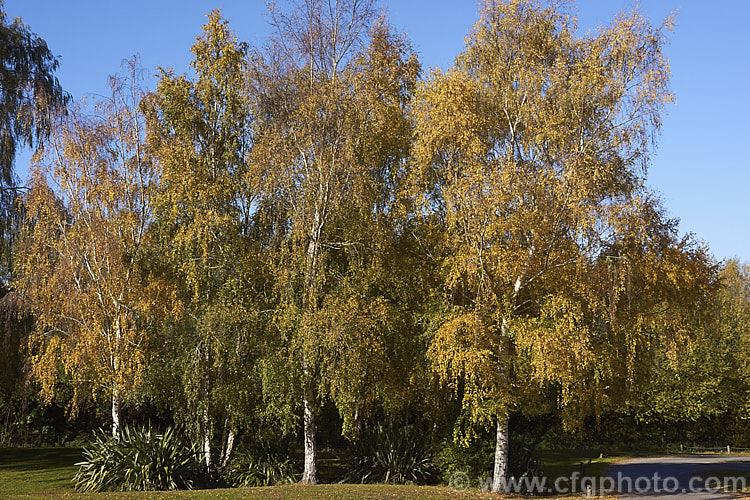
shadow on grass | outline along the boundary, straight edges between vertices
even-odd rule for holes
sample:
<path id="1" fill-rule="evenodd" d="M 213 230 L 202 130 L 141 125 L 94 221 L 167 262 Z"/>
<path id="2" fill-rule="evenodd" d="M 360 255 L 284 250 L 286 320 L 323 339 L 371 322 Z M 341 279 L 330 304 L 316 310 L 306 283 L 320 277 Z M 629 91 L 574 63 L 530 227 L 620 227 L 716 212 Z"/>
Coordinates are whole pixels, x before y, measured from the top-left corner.
<path id="1" fill-rule="evenodd" d="M 30 495 L 35 498 L 56 498 L 65 493 L 73 491 L 71 480 L 77 470 L 75 463 L 82 460 L 82 450 L 78 448 L 6 448 L 0 450 L 0 495 L 4 498 L 12 498 L 18 495 L 25 496 Z"/>
<path id="2" fill-rule="evenodd" d="M 83 459 L 82 450 L 78 448 L 6 448 L 0 450 L 0 470 L 4 472 L 17 471 L 40 471 L 58 468 L 70 467 Z"/>

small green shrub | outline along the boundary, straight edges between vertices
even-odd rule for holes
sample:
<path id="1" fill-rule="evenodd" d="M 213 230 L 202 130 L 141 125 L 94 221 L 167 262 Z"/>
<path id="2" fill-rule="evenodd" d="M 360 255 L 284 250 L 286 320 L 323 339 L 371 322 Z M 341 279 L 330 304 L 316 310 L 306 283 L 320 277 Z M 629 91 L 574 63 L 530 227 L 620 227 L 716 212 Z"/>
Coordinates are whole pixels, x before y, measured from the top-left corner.
<path id="1" fill-rule="evenodd" d="M 342 482 L 372 483 L 380 482 L 394 484 L 425 484 L 430 482 L 436 474 L 430 450 L 410 427 L 395 428 L 386 428 L 380 426 L 364 432 L 360 439 L 353 443 L 342 460 L 347 471 Z"/>
<path id="2" fill-rule="evenodd" d="M 435 457 L 435 463 L 440 473 L 441 480 L 447 484 L 453 474 L 459 472 L 467 474 L 471 478 L 484 478 L 492 476 L 494 467 L 495 442 L 492 436 L 483 436 L 483 438 L 476 438 L 467 446 L 463 446 L 451 439 L 446 439 L 442 444 L 439 451 Z M 534 440 L 526 436 L 512 436 L 509 443 L 508 462 L 508 475 L 512 477 L 542 477 L 542 464 L 539 458 Z"/>
<path id="3" fill-rule="evenodd" d="M 543 476 L 543 465 L 538 456 L 536 443 L 531 439 L 522 437 L 518 438 L 511 438 L 509 442 L 508 472 L 510 476 L 517 477 L 539 477 Z"/>
<path id="4" fill-rule="evenodd" d="M 255 451 L 242 454 L 231 460 L 222 472 L 223 479 L 229 485 L 233 487 L 268 486 L 279 484 L 296 482 L 299 476 L 293 460 L 268 451 L 260 452 Z"/>
<path id="5" fill-rule="evenodd" d="M 453 474 L 458 472 L 466 474 L 471 478 L 481 478 L 492 474 L 494 462 L 494 442 L 490 439 L 474 439 L 467 447 L 456 442 L 451 438 L 445 438 L 435 456 L 435 463 L 440 474 L 440 478 L 443 483 L 448 484 Z"/>
<path id="6" fill-rule="evenodd" d="M 81 492 L 167 490 L 192 489 L 195 480 L 200 474 L 199 452 L 195 447 L 187 443 L 173 428 L 169 428 L 162 433 L 156 432 L 150 427 L 137 429 L 123 428 L 121 437 L 117 439 L 100 431 L 92 444 L 83 449 L 84 461 L 77 463 L 79 470 L 73 478 L 75 490 Z"/>

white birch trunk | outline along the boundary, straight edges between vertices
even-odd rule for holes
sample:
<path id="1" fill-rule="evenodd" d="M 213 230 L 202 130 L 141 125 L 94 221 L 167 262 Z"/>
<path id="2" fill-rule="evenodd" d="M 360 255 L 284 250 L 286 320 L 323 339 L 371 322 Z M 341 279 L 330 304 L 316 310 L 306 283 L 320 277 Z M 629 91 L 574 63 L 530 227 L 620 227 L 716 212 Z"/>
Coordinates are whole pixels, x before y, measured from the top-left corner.
<path id="1" fill-rule="evenodd" d="M 225 463 L 226 448 L 228 429 L 228 419 L 225 419 L 225 422 L 223 428 L 221 440 L 221 447 L 218 462 L 221 467 Z"/>
<path id="2" fill-rule="evenodd" d="M 303 368 L 305 388 L 304 397 L 304 413 L 303 417 L 304 425 L 304 470 L 301 482 L 309 484 L 317 484 L 317 457 L 316 434 L 315 409 L 315 400 L 310 371 L 305 360 Z"/>
<path id="3" fill-rule="evenodd" d="M 508 416 L 501 416 L 497 418 L 496 431 L 496 443 L 494 465 L 492 491 L 496 493 L 504 491 L 506 484 L 506 477 L 508 465 L 508 451 L 509 435 Z"/>
<path id="4" fill-rule="evenodd" d="M 303 403 L 304 467 L 301 482 L 308 484 L 317 484 L 317 456 L 315 410 L 315 392 L 311 369 L 309 365 L 307 339 L 303 339 L 302 356 L 303 380 L 304 388 Z M 320 208 L 316 207 L 314 217 L 314 229 L 308 244 L 305 276 L 306 312 L 313 313 L 316 307 L 316 279 L 318 246 L 322 225 Z M 309 325 L 304 325 L 305 330 L 302 335 L 308 336 Z"/>
<path id="5" fill-rule="evenodd" d="M 234 429 L 230 428 L 228 434 L 226 442 L 225 449 L 221 465 L 223 468 L 227 465 L 230 459 L 233 450 L 233 446 L 235 438 L 235 433 Z"/>
<path id="6" fill-rule="evenodd" d="M 213 463 L 211 450 L 212 428 L 212 423 L 210 415 L 210 382 L 208 372 L 210 365 L 210 351 L 208 345 L 204 343 L 203 348 L 203 357 L 205 364 L 206 373 L 204 374 L 203 387 L 203 396 L 204 404 L 202 416 L 202 443 L 204 459 L 206 470 L 210 473 Z"/>
<path id="7" fill-rule="evenodd" d="M 115 337 L 114 354 L 112 358 L 112 364 L 115 380 L 113 381 L 112 400 L 111 412 L 112 418 L 112 434 L 114 438 L 119 438 L 121 435 L 121 395 L 117 383 L 117 377 L 119 369 L 119 359 L 118 354 L 122 336 L 119 317 L 115 320 L 114 329 Z"/>
<path id="8" fill-rule="evenodd" d="M 212 465 L 211 446 L 211 425 L 208 408 L 206 405 L 203 412 L 203 424 L 202 428 L 203 434 L 203 449 L 204 459 L 207 470 L 210 470 Z"/>
<path id="9" fill-rule="evenodd" d="M 114 438 L 119 438 L 121 434 L 121 397 L 119 392 L 117 388 L 113 389 L 111 410 L 112 422 L 112 434 Z"/>

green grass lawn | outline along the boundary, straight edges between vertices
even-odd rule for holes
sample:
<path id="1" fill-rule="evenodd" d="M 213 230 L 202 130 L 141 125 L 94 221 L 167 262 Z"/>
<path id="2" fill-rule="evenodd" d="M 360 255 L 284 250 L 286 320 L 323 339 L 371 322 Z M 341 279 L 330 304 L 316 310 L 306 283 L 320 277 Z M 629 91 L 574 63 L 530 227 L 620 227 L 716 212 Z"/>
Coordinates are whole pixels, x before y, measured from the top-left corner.
<path id="1" fill-rule="evenodd" d="M 77 470 L 74 464 L 82 459 L 81 449 L 77 448 L 12 448 L 8 449 L 0 449 L 0 497 L 6 497 L 10 495 L 37 495 L 49 497 L 72 491 L 71 479 Z"/>
<path id="2" fill-rule="evenodd" d="M 606 475 L 606 470 L 609 465 L 630 456 L 622 453 L 616 453 L 611 455 L 603 454 L 597 450 L 585 449 L 566 449 L 564 450 L 546 450 L 540 452 L 544 475 L 552 481 L 559 477 L 569 478 L 575 471 L 584 476 L 598 478 Z"/>
<path id="3" fill-rule="evenodd" d="M 368 499 L 441 500 L 519 498 L 519 496 L 499 496 L 473 489 L 465 492 L 456 492 L 447 487 L 423 486 L 328 484 L 309 486 L 296 484 L 273 487 L 170 492 L 135 492 L 78 494 L 73 491 L 71 480 L 77 469 L 73 464 L 81 460 L 81 450 L 76 448 L 14 448 L 0 450 L 0 498 L 30 499 L 89 498 L 100 500 L 112 499 L 181 498 L 250 499 L 331 500 L 335 499 L 350 500 Z M 571 470 L 583 454 L 577 453 L 561 453 L 554 465 L 561 471 Z M 581 498 L 579 494 L 574 496 L 554 498 Z"/>

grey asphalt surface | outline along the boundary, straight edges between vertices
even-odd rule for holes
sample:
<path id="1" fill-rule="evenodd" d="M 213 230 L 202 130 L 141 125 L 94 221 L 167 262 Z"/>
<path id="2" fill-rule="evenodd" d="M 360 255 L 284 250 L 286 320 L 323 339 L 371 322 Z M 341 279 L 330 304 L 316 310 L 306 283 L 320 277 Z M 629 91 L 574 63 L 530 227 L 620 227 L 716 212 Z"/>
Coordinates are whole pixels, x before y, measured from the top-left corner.
<path id="1" fill-rule="evenodd" d="M 679 455 L 628 459 L 612 465 L 608 470 L 608 475 L 619 490 L 618 499 L 648 498 L 652 500 L 665 499 L 698 499 L 702 500 L 736 498 L 738 496 L 729 492 L 716 490 L 711 484 L 705 484 L 704 478 L 712 476 L 712 471 L 721 471 L 721 477 L 731 476 L 724 471 L 750 471 L 750 456 L 695 455 L 691 456 Z"/>

